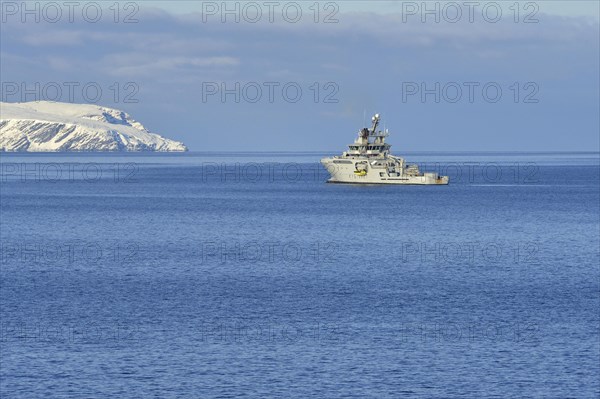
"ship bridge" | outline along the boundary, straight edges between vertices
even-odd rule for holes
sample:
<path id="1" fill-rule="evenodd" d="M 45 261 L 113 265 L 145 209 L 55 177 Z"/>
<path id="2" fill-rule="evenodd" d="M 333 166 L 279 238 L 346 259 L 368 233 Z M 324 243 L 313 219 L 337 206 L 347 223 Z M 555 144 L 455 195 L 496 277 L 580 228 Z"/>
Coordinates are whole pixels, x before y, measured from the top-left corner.
<path id="1" fill-rule="evenodd" d="M 377 130 L 380 118 L 379 113 L 372 117 L 372 128 L 363 128 L 358 133 L 358 137 L 353 144 L 348 145 L 349 151 L 344 152 L 343 156 L 350 157 L 358 156 L 377 157 L 385 157 L 389 152 L 391 146 L 385 142 L 385 138 L 389 136 L 387 129 L 385 131 Z"/>

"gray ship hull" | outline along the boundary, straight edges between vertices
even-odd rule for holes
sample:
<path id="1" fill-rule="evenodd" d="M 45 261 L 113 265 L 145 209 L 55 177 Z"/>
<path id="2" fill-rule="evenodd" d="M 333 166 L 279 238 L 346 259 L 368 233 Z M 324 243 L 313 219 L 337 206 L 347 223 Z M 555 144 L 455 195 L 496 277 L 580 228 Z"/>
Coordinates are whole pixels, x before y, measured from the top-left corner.
<path id="1" fill-rule="evenodd" d="M 447 185 L 449 182 L 448 176 L 440 176 L 436 173 L 426 173 L 415 175 L 408 175 L 401 172 L 390 172 L 385 168 L 378 168 L 370 167 L 363 171 L 357 172 L 355 164 L 362 162 L 362 159 L 355 159 L 350 162 L 339 163 L 340 160 L 333 158 L 325 158 L 320 161 L 332 176 L 326 182 L 331 183 L 362 184 L 385 184 L 408 185 Z"/>

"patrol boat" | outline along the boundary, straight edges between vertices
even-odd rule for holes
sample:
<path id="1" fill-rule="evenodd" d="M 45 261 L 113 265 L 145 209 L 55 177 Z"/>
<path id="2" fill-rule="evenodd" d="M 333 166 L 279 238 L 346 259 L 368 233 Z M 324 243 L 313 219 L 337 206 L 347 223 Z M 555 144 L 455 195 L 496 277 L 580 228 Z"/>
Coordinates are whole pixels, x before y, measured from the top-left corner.
<path id="1" fill-rule="evenodd" d="M 389 136 L 387 129 L 385 131 L 377 130 L 380 120 L 380 114 L 375 114 L 372 118 L 372 127 L 361 129 L 355 142 L 348 146 L 349 150 L 338 156 L 323 158 L 321 162 L 331 175 L 328 183 L 379 184 L 432 185 L 446 185 L 450 182 L 448 176 L 441 176 L 434 172 L 426 173 L 421 173 L 417 165 L 406 163 L 404 159 L 390 154 L 390 144 L 385 143 L 385 139 Z"/>

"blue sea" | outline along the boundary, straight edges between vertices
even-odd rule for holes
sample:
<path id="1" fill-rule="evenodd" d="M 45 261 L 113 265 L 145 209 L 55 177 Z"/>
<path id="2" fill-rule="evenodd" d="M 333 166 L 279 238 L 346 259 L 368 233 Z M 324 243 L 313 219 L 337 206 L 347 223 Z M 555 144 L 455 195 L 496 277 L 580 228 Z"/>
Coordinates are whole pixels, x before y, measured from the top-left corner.
<path id="1" fill-rule="evenodd" d="M 450 176 L 449 186 L 326 185 L 327 173 L 318 163 L 321 153 L 62 154 L 1 154 L 0 398 L 593 398 L 600 397 L 600 182 L 599 153 L 408 153 L 408 160 Z"/>

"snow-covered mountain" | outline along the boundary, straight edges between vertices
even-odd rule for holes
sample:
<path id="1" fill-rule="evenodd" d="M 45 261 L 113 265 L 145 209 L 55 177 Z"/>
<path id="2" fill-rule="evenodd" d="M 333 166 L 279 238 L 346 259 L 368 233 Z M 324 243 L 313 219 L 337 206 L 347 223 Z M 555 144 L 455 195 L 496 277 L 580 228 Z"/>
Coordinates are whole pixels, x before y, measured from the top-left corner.
<path id="1" fill-rule="evenodd" d="M 39 101 L 41 102 L 12 103 L 0 102 L 0 151 L 58 152 L 67 151 L 188 151 L 183 143 L 164 138 L 157 134 L 149 132 L 142 124 L 132 119 L 130 115 L 122 111 L 97 105 Z"/>

